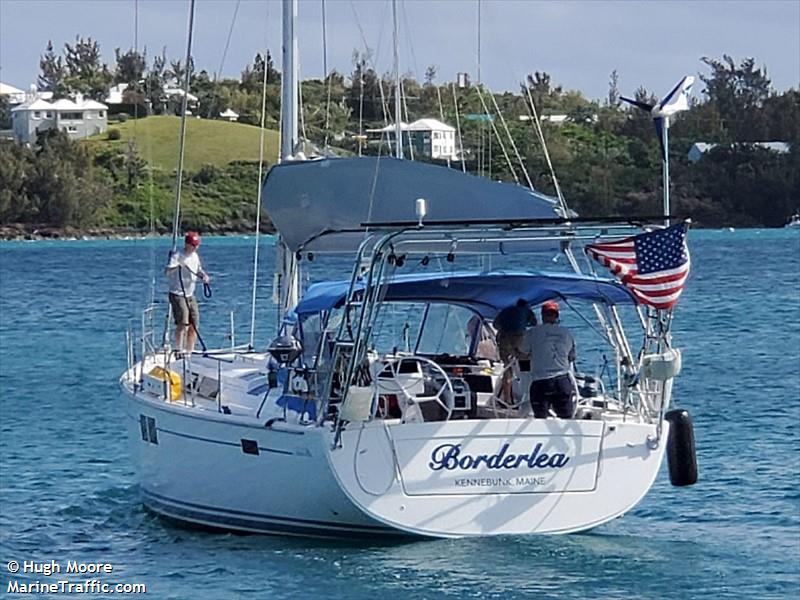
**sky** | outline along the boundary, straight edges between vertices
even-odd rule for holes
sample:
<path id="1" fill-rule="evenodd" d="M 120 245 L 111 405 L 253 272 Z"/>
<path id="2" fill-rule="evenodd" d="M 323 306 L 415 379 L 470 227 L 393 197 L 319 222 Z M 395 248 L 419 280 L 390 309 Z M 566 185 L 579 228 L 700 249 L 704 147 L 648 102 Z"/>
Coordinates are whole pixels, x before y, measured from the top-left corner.
<path id="1" fill-rule="evenodd" d="M 437 82 L 454 81 L 458 72 L 467 72 L 475 82 L 480 64 L 480 80 L 494 91 L 516 90 L 527 73 L 548 72 L 553 83 L 599 100 L 607 96 L 610 72 L 618 71 L 620 92 L 631 94 L 640 86 L 661 97 L 685 74 L 709 74 L 700 57 L 720 58 L 727 53 L 738 63 L 749 56 L 766 69 L 776 91 L 800 87 L 800 0 L 590 1 L 568 0 L 398 0 L 400 69 L 423 82 L 427 66 L 437 67 Z M 50 39 L 58 50 L 79 35 L 98 40 L 106 62 L 113 65 L 115 48 L 145 47 L 150 57 L 165 47 L 169 58 L 184 57 L 190 0 L 0 0 L 0 81 L 26 90 L 37 79 L 39 59 Z M 354 53 L 370 49 L 374 66 L 381 74 L 392 70 L 392 0 L 325 0 L 327 53 L 323 52 L 322 0 L 300 0 L 298 26 L 301 78 L 321 78 L 326 54 L 328 69 L 351 73 Z M 268 48 L 280 69 L 281 3 L 276 0 L 197 0 L 193 49 L 196 67 L 236 78 L 256 53 Z"/>

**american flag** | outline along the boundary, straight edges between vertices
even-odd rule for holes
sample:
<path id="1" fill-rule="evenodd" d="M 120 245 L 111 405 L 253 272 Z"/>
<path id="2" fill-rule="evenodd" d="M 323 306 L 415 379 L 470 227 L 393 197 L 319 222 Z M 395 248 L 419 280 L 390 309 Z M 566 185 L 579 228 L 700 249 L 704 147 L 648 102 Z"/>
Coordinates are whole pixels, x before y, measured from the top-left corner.
<path id="1" fill-rule="evenodd" d="M 671 308 L 678 300 L 690 270 L 690 261 L 689 252 L 686 244 L 687 224 L 683 223 L 677 225 L 612 242 L 586 245 L 585 251 L 592 258 L 605 266 L 627 286 L 642 303 L 660 309 Z"/>

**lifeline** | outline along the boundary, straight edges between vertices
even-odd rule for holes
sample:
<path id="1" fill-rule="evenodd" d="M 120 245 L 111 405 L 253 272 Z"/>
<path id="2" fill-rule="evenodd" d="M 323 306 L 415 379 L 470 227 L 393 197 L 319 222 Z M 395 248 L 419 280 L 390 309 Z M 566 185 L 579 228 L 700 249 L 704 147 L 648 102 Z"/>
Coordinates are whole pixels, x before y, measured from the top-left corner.
<path id="1" fill-rule="evenodd" d="M 540 453 L 543 443 L 538 443 L 529 454 L 506 454 L 509 447 L 509 443 L 505 443 L 498 453 L 489 455 L 483 454 L 474 456 L 467 454 L 461 455 L 461 444 L 443 444 L 437 447 L 432 451 L 429 464 L 431 470 L 479 469 L 484 464 L 487 469 L 518 469 L 524 462 L 529 469 L 560 468 L 566 466 L 570 458 L 563 453 L 556 453 L 552 454 Z"/>

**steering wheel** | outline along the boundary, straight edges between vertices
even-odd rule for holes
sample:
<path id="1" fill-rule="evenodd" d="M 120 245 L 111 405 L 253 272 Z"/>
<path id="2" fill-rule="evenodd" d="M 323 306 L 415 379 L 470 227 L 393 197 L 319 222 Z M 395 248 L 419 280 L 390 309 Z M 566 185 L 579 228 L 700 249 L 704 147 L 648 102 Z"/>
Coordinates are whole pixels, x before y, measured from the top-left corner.
<path id="1" fill-rule="evenodd" d="M 445 420 L 449 420 L 454 409 L 454 392 L 452 381 L 442 367 L 426 357 L 412 355 L 385 359 L 382 363 L 376 379 L 376 385 L 378 393 L 396 393 L 402 398 L 403 414 L 405 419 L 405 407 L 417 405 L 421 402 L 435 401 L 446 413 Z M 401 364 L 405 361 L 415 362 L 421 365 L 423 373 L 423 384 L 425 380 L 425 371 L 428 370 L 428 377 L 433 378 L 432 373 L 436 374 L 436 379 L 441 379 L 442 383 L 434 395 L 411 395 L 410 390 L 418 382 L 414 381 L 411 385 L 403 386 L 398 378 L 408 373 L 400 373 Z M 392 382 L 391 388 L 381 381 L 381 374 L 388 372 Z"/>

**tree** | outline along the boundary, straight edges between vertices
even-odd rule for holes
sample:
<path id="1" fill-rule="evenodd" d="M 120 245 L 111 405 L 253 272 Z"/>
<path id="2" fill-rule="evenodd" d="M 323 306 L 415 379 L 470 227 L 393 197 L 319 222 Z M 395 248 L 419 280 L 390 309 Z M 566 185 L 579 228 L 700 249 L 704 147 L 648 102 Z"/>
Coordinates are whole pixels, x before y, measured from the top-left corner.
<path id="1" fill-rule="evenodd" d="M 771 94 L 771 83 L 764 70 L 755 67 L 755 59 L 746 57 L 738 67 L 730 56 L 723 55 L 722 61 L 705 57 L 701 59 L 711 70 L 711 74 L 699 76 L 706 86 L 703 92 L 707 95 L 710 104 L 715 106 L 720 116 L 729 141 L 735 142 L 763 140 L 766 130 L 761 108 Z"/>
<path id="2" fill-rule="evenodd" d="M 32 161 L 32 153 L 29 148 L 17 145 L 11 140 L 1 139 L 0 144 L 0 223 L 27 222 L 32 216 L 31 204 L 26 188 L 27 172 Z"/>
<path id="3" fill-rule="evenodd" d="M 425 75 L 424 87 L 430 87 L 434 86 L 434 82 L 436 78 L 437 74 L 437 68 L 433 65 L 429 65 L 426 70 Z"/>
<path id="4" fill-rule="evenodd" d="M 274 67 L 273 60 L 269 51 L 266 54 L 266 59 L 259 53 L 257 53 L 251 66 L 247 66 L 241 75 L 241 88 L 250 93 L 256 93 L 260 94 L 264 80 L 264 67 L 267 69 L 266 80 L 267 86 L 280 84 L 280 74 Z"/>
<path id="5" fill-rule="evenodd" d="M 372 124 L 382 122 L 384 118 L 383 96 L 380 78 L 373 68 L 367 67 L 370 55 L 368 51 L 362 54 L 356 51 L 353 55 L 354 68 L 351 75 L 351 85 L 347 92 L 346 101 L 348 107 L 353 115 L 360 116 L 359 122 L 364 121 Z"/>
<path id="6" fill-rule="evenodd" d="M 10 129 L 12 125 L 11 120 L 11 116 L 10 107 L 7 95 L 0 95 L 0 129 Z"/>
<path id="7" fill-rule="evenodd" d="M 620 105 L 620 95 L 618 86 L 619 78 L 617 70 L 616 69 L 611 72 L 609 82 L 609 89 L 607 99 L 606 106 L 610 108 L 618 108 Z"/>
<path id="8" fill-rule="evenodd" d="M 131 49 L 124 53 L 121 52 L 120 48 L 115 48 L 116 65 L 113 79 L 114 83 L 126 83 L 134 86 L 139 85 L 139 82 L 143 80 L 146 67 L 146 57 L 135 49 Z"/>
<path id="9" fill-rule="evenodd" d="M 170 61 L 170 68 L 165 71 L 165 76 L 172 79 L 173 83 L 176 87 L 183 88 L 185 84 L 185 80 L 187 69 L 180 59 Z M 189 81 L 191 87 L 193 83 L 193 79 L 195 75 L 194 62 L 193 57 L 189 56 L 189 61 L 188 70 L 190 78 Z"/>
<path id="10" fill-rule="evenodd" d="M 41 73 L 38 78 L 38 87 L 45 91 L 49 91 L 53 93 L 54 98 L 60 98 L 66 96 L 67 90 L 65 81 L 67 76 L 67 71 L 64 65 L 62 57 L 55 54 L 52 41 L 48 41 L 46 52 L 40 59 L 40 67 Z"/>
<path id="11" fill-rule="evenodd" d="M 541 114 L 543 110 L 558 108 L 558 100 L 563 91 L 561 86 L 552 87 L 551 82 L 551 77 L 548 73 L 536 71 L 533 75 L 528 74 L 526 78 L 526 83 L 522 89 L 527 97 L 526 84 L 537 110 Z"/>
<path id="12" fill-rule="evenodd" d="M 152 65 L 145 77 L 145 87 L 144 91 L 149 110 L 155 114 L 163 114 L 166 109 L 166 99 L 164 93 L 164 89 L 166 82 L 165 68 L 166 62 L 165 48 L 160 55 L 154 56 Z"/>
<path id="13" fill-rule="evenodd" d="M 101 60 L 101 54 L 99 44 L 91 38 L 76 37 L 75 45 L 65 44 L 65 60 L 67 73 L 66 84 L 69 91 L 81 93 L 95 100 L 103 100 L 107 93 L 112 77 L 107 67 Z"/>

